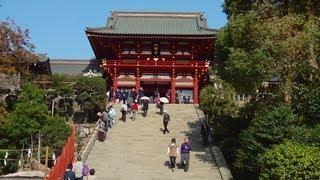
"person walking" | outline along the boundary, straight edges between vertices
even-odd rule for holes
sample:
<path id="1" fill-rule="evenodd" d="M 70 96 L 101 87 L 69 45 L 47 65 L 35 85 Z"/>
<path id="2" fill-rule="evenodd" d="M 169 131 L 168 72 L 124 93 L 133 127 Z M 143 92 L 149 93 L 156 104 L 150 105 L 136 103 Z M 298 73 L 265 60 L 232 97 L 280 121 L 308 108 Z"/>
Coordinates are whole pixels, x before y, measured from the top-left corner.
<path id="1" fill-rule="evenodd" d="M 97 177 L 95 175 L 95 169 L 90 169 L 89 173 L 88 180 L 97 180 Z"/>
<path id="2" fill-rule="evenodd" d="M 159 106 L 158 104 L 159 109 L 159 113 L 161 116 L 164 112 L 164 103 L 160 101 L 159 102 Z"/>
<path id="3" fill-rule="evenodd" d="M 139 106 L 138 105 L 137 100 L 136 100 L 132 103 L 131 108 L 132 112 L 132 116 L 133 122 L 136 118 L 136 115 L 138 111 Z"/>
<path id="4" fill-rule="evenodd" d="M 101 117 L 100 117 L 105 124 L 105 130 L 108 131 L 108 127 L 110 126 L 109 123 L 110 123 L 109 120 L 110 122 L 109 118 L 110 119 L 107 110 L 108 112 L 108 108 L 106 108 L 106 110 L 101 113 Z"/>
<path id="5" fill-rule="evenodd" d="M 72 170 L 73 168 L 72 164 L 68 164 L 67 169 L 64 175 L 64 180 L 75 180 L 75 174 Z"/>
<path id="6" fill-rule="evenodd" d="M 209 133 L 209 128 L 207 123 L 208 122 L 204 120 L 201 125 L 201 132 L 203 143 L 203 147 L 207 147 L 208 143 Z"/>
<path id="7" fill-rule="evenodd" d="M 163 119 L 163 123 L 164 129 L 163 130 L 163 134 L 167 133 L 165 132 L 169 133 L 169 129 L 168 131 L 167 127 L 170 120 L 170 117 L 167 111 L 168 110 L 164 110 Z"/>
<path id="8" fill-rule="evenodd" d="M 181 149 L 181 164 L 184 168 L 184 172 L 187 172 L 189 168 L 190 154 L 190 153 L 192 149 L 190 144 L 189 139 L 187 136 L 184 140 L 184 142 L 181 146 L 180 151 Z"/>
<path id="9" fill-rule="evenodd" d="M 115 123 L 116 113 L 116 112 L 112 105 L 109 106 L 108 115 L 111 129 L 114 124 L 115 126 L 116 121 Z"/>
<path id="10" fill-rule="evenodd" d="M 77 158 L 77 161 L 74 163 L 73 170 L 75 174 L 75 180 L 83 180 L 83 169 L 84 165 L 82 161 L 81 162 L 81 158 L 79 155 Z"/>
<path id="11" fill-rule="evenodd" d="M 176 143 L 176 139 L 174 138 L 172 138 L 171 142 L 168 147 L 167 152 L 167 156 L 169 156 L 171 167 L 170 167 L 172 171 L 173 173 L 175 168 L 176 163 L 176 159 L 179 154 L 179 148 L 177 144 Z"/>
<path id="12" fill-rule="evenodd" d="M 125 122 L 126 122 L 126 116 L 128 109 L 127 105 L 128 104 L 124 103 L 122 105 L 121 111 L 122 115 L 121 119 Z"/>
<path id="13" fill-rule="evenodd" d="M 105 141 L 106 138 L 107 128 L 106 122 L 102 118 L 102 113 L 98 112 L 98 114 L 97 114 L 99 118 L 98 121 L 98 140 L 101 142 Z"/>
<path id="14" fill-rule="evenodd" d="M 131 106 L 134 101 L 132 95 L 131 97 L 131 92 L 128 96 L 128 97 L 126 101 L 128 109 L 128 113 L 130 114 L 132 109 L 131 110 Z"/>
<path id="15" fill-rule="evenodd" d="M 143 100 L 143 108 L 142 106 L 143 111 L 143 115 L 146 116 L 147 116 L 147 113 L 149 105 L 149 101 L 147 100 Z"/>

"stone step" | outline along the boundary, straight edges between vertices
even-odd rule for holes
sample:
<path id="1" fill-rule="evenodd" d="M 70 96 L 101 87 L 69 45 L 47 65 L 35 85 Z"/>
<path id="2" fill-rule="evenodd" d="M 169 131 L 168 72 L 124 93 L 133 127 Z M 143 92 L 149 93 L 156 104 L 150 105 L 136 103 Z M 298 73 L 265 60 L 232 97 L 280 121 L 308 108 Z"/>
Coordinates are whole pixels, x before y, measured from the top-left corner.
<path id="1" fill-rule="evenodd" d="M 168 128 L 170 133 L 164 135 L 160 130 L 162 127 L 162 116 L 156 113 L 159 109 L 156 109 L 154 104 L 150 104 L 148 114 L 145 118 L 139 114 L 134 122 L 130 118 L 125 122 L 118 120 L 114 128 L 109 129 L 107 142 L 96 142 L 88 158 L 87 162 L 90 168 L 95 168 L 98 179 L 153 179 L 221 179 L 218 169 L 208 149 L 201 148 L 200 130 L 200 126 L 193 104 L 169 104 L 165 105 L 165 109 L 167 109 L 171 117 Z M 176 138 L 179 145 L 182 143 L 185 136 L 190 136 L 193 149 L 191 155 L 189 172 L 185 173 L 182 169 L 177 169 L 173 172 L 163 165 L 167 160 L 166 151 L 172 137 Z M 115 104 L 117 115 L 117 119 L 121 116 L 120 111 L 121 104 Z M 181 160 L 177 157 L 177 163 Z"/>

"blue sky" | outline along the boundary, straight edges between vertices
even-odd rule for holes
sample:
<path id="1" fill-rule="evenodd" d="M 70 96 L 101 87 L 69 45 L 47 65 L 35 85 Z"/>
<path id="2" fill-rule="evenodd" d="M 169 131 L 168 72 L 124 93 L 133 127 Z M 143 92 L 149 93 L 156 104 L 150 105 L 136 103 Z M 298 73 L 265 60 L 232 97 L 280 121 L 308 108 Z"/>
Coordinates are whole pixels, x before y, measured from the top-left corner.
<path id="1" fill-rule="evenodd" d="M 208 26 L 212 28 L 219 28 L 225 25 L 226 21 L 226 16 L 222 11 L 222 0 L 134 0 L 0 0 L 0 20 L 2 21 L 8 18 L 13 19 L 20 27 L 29 29 L 32 43 L 36 46 L 36 53 L 47 53 L 50 58 L 81 59 L 93 58 L 94 54 L 84 32 L 85 27 L 93 27 L 105 25 L 106 19 L 109 15 L 109 11 L 115 10 L 136 11 L 175 11 L 198 12 L 204 12 L 208 20 Z"/>

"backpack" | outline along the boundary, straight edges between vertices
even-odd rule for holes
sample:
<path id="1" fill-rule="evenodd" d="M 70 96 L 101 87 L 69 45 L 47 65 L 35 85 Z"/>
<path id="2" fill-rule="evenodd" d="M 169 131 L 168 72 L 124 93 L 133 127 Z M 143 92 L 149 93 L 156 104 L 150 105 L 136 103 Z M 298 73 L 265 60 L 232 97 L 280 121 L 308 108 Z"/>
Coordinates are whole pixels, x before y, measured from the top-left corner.
<path id="1" fill-rule="evenodd" d="M 83 166 L 82 172 L 83 176 L 88 176 L 89 175 L 89 171 L 90 171 L 88 166 L 89 165 L 85 164 Z"/>

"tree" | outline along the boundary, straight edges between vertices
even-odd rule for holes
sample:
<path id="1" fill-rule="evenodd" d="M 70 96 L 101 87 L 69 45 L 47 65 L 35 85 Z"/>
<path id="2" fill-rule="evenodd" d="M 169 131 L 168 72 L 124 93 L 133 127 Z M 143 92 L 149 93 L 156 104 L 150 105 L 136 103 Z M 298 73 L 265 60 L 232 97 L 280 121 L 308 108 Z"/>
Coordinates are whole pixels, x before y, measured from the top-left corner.
<path id="1" fill-rule="evenodd" d="M 320 149 L 318 148 L 292 142 L 286 142 L 275 146 L 271 149 L 267 151 L 261 156 L 259 160 L 261 168 L 261 173 L 259 178 L 262 179 L 320 179 Z"/>
<path id="2" fill-rule="evenodd" d="M 239 142 L 240 146 L 236 153 L 236 157 L 235 166 L 240 177 L 249 177 L 254 178 L 258 176 L 260 171 L 258 162 L 259 156 L 265 152 L 274 145 L 280 144 L 285 140 L 291 139 L 296 132 L 296 126 L 302 121 L 299 117 L 294 114 L 290 108 L 286 106 L 281 105 L 269 109 L 268 111 L 262 113 L 256 118 L 252 121 L 248 129 L 243 131 L 239 137 Z"/>
<path id="3" fill-rule="evenodd" d="M 317 17 L 307 19 L 305 15 L 288 14 L 284 16 L 278 15 L 276 7 L 269 4 L 264 4 L 253 10 L 250 10 L 244 14 L 235 14 L 230 17 L 227 25 L 218 36 L 216 57 L 218 58 L 218 62 L 224 62 L 219 74 L 225 79 L 236 87 L 238 91 L 254 93 L 261 83 L 275 77 L 279 78 L 282 82 L 282 91 L 285 103 L 291 104 L 294 84 L 296 79 L 301 71 L 306 68 L 310 70 L 313 68 L 319 69 L 319 65 L 318 61 L 319 53 L 318 43 L 320 39 L 318 34 L 319 20 Z M 259 9 L 263 8 L 263 13 Z"/>
<path id="4" fill-rule="evenodd" d="M 34 46 L 30 43 L 30 39 L 28 30 L 23 30 L 12 21 L 7 21 L 3 22 L 0 22 L 0 73 L 11 74 L 16 73 L 20 73 L 23 75 L 28 72 L 28 68 L 29 64 L 35 61 L 36 57 L 34 53 L 33 54 Z"/>
<path id="5" fill-rule="evenodd" d="M 85 112 L 86 116 L 90 120 L 95 120 L 96 114 L 99 111 L 105 108 L 106 84 L 105 80 L 100 77 L 85 77 L 81 76 L 76 79 L 76 83 L 74 86 L 75 94 L 76 96 L 75 101 L 79 104 L 82 111 Z"/>
<path id="6" fill-rule="evenodd" d="M 42 146 L 49 146 L 51 150 L 55 152 L 59 155 L 61 149 L 65 143 L 71 131 L 69 125 L 62 118 L 58 117 L 50 117 L 48 108 L 44 102 L 44 91 L 40 89 L 29 83 L 22 88 L 22 89 L 17 102 L 14 106 L 14 110 L 11 114 L 7 114 L 0 122 L 1 123 L 0 130 L 0 149 L 19 149 L 32 146 L 32 141 L 36 141 L 38 136 L 42 136 Z M 7 169 L 3 172 L 12 172 L 13 169 Z M 0 163 L 0 169 L 3 168 Z"/>

